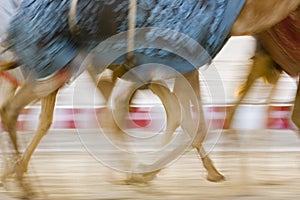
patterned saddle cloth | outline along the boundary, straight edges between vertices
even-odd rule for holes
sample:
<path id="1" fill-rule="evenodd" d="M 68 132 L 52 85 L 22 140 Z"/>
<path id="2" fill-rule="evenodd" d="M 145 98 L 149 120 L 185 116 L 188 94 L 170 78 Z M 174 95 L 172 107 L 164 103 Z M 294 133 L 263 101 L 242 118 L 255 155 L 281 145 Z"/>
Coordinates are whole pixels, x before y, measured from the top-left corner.
<path id="1" fill-rule="evenodd" d="M 53 74 L 64 67 L 75 57 L 79 50 L 84 50 L 88 52 L 104 41 L 127 30 L 129 0 L 92 0 L 78 1 L 76 10 L 77 30 L 76 39 L 70 32 L 70 28 L 68 24 L 68 16 L 71 0 L 24 0 L 10 24 L 7 38 L 12 50 L 18 57 L 20 62 L 27 73 L 34 74 L 37 79 L 44 78 Z M 152 63 L 158 63 L 169 66 L 183 74 L 197 69 L 205 64 L 218 53 L 226 41 L 230 30 L 246 0 L 139 0 L 137 5 L 136 28 L 144 29 L 155 26 L 155 31 L 152 29 L 143 33 L 143 37 L 137 38 L 135 57 L 137 64 Z M 110 56 L 112 50 L 123 49 L 128 43 L 116 40 L 114 44 L 98 50 L 103 55 Z M 114 59 L 114 63 L 121 62 L 125 59 L 120 56 Z M 192 62 L 184 58 L 185 56 L 194 58 Z M 160 48 L 153 47 L 156 42 Z M 176 52 L 184 52 L 184 56 Z M 200 52 L 197 45 L 202 47 Z"/>

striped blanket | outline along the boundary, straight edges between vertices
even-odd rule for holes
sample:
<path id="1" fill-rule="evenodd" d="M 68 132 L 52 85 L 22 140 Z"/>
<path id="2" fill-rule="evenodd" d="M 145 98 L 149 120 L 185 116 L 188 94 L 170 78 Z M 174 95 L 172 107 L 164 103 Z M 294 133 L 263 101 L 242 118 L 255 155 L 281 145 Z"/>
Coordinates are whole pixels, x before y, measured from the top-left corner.
<path id="1" fill-rule="evenodd" d="M 68 15 L 70 8 L 70 0 L 24 0 L 11 22 L 8 31 L 8 41 L 12 51 L 19 57 L 19 62 L 27 73 L 34 74 L 36 78 L 45 78 L 56 72 L 66 66 L 76 55 L 81 50 L 89 51 L 97 45 L 107 39 L 115 35 L 127 30 L 128 6 L 129 1 L 121 0 L 93 0 L 79 1 L 76 10 L 77 30 L 76 39 L 70 32 L 70 28 L 68 22 Z M 177 55 L 167 50 L 156 48 L 139 49 L 135 51 L 136 55 L 137 64 L 152 63 L 158 63 L 173 67 L 176 70 L 181 73 L 186 73 L 199 68 L 220 51 L 224 44 L 232 25 L 237 17 L 246 0 L 143 0 L 139 0 L 137 6 L 136 27 L 141 28 L 154 27 L 159 28 L 160 31 L 146 33 L 142 43 L 145 44 L 152 44 L 156 41 L 160 41 L 161 46 L 171 48 L 176 51 L 188 53 L 192 56 L 203 53 L 202 57 L 197 55 L 200 59 L 195 66 L 181 57 L 183 55 Z M 195 45 L 185 38 L 180 36 L 180 32 L 199 44 L 203 48 L 203 52 L 199 52 L 195 51 Z M 120 41 L 118 39 L 111 48 L 106 48 L 100 49 L 103 53 L 108 52 L 114 48 L 118 48 Z"/>
<path id="2" fill-rule="evenodd" d="M 274 60 L 290 75 L 294 77 L 299 75 L 300 71 L 300 7 L 293 12 L 285 19 L 279 23 L 268 30 L 259 34 L 258 35 L 264 48 L 268 51 Z"/>

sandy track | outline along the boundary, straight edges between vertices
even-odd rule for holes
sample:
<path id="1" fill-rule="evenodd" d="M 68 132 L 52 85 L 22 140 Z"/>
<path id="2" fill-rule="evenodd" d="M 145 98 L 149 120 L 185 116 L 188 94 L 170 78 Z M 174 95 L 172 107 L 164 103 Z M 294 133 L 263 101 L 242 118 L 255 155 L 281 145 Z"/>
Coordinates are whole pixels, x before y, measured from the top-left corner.
<path id="1" fill-rule="evenodd" d="M 265 130 L 263 131 L 245 131 L 238 137 L 222 134 L 213 150 L 210 154 L 219 170 L 226 175 L 227 181 L 220 183 L 211 183 L 205 180 L 206 174 L 198 157 L 195 152 L 189 151 L 160 173 L 156 179 L 147 185 L 128 185 L 124 184 L 125 175 L 102 165 L 99 161 L 95 160 L 82 146 L 75 131 L 51 131 L 42 142 L 32 160 L 26 178 L 36 192 L 37 199 L 62 200 L 81 200 L 128 199 L 132 200 L 143 199 L 188 199 L 193 200 L 206 199 L 223 199 L 228 200 L 247 199 L 298 199 L 300 195 L 299 187 L 300 183 L 300 141 L 293 131 L 271 131 Z M 0 193 L 0 200 L 12 199 L 13 195 L 2 187 Z M 30 133 L 21 133 L 22 140 L 29 137 Z M 210 138 L 206 144 L 210 146 Z"/>

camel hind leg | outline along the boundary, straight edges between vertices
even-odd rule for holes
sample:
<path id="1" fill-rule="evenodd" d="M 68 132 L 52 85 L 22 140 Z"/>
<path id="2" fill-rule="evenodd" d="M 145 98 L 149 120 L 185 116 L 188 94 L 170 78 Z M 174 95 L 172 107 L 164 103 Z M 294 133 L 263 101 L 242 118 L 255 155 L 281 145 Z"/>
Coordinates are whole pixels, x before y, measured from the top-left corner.
<path id="1" fill-rule="evenodd" d="M 176 129 L 179 126 L 181 117 L 180 114 L 180 106 L 175 96 L 169 89 L 165 83 L 161 82 L 153 82 L 149 84 L 149 89 L 156 95 L 160 98 L 166 110 L 167 116 L 167 120 L 168 120 L 166 129 L 167 135 L 164 139 L 164 144 L 168 143 L 172 134 Z M 116 125 L 118 124 L 122 126 L 126 113 L 128 113 L 128 107 L 134 97 L 136 92 L 139 88 L 136 83 L 130 83 L 126 81 L 118 80 L 123 83 L 115 86 L 115 82 L 116 78 L 113 77 L 112 80 L 107 83 L 110 84 L 110 88 L 117 88 L 113 91 L 119 96 L 117 98 L 112 100 L 115 104 L 115 106 L 118 110 L 113 120 L 118 123 L 112 123 Z M 133 172 L 129 178 L 128 182 L 146 182 L 152 180 L 160 170 L 160 168 L 153 171 L 145 169 L 145 173 L 137 173 Z M 104 85 L 102 85 L 103 81 L 97 84 L 100 91 L 105 93 L 105 95 L 107 101 L 110 97 L 113 89 L 103 90 Z M 90 73 L 90 75 L 94 76 L 94 73 Z M 96 79 L 94 79 L 94 82 L 97 83 Z M 124 91 L 128 91 L 125 94 Z M 103 123 L 107 125 L 109 123 Z"/>
<path id="2" fill-rule="evenodd" d="M 262 78 L 267 82 L 274 85 L 271 91 L 268 100 L 268 104 L 275 91 L 276 87 L 276 85 L 280 77 L 281 71 L 279 66 L 274 61 L 268 53 L 261 47 L 256 49 L 255 55 L 253 59 L 253 63 L 251 67 L 250 72 L 247 77 L 246 81 L 243 83 L 238 92 L 239 99 L 238 100 L 231 109 L 228 114 L 227 117 L 224 127 L 230 129 L 232 128 L 232 124 L 234 116 L 236 113 L 237 108 L 240 106 L 246 96 L 249 92 L 251 90 L 252 86 L 257 79 Z"/>
<path id="3" fill-rule="evenodd" d="M 25 82 L 14 96 L 6 101 L 0 111 L 2 122 L 4 126 L 7 130 L 9 134 L 12 143 L 16 152 L 17 157 L 19 154 L 19 152 L 16 129 L 17 121 L 18 117 L 20 113 L 23 108 L 38 97 L 35 94 L 32 89 L 33 89 L 31 83 L 27 82 Z M 17 182 L 24 193 L 24 196 L 28 196 L 31 192 L 30 188 L 25 185 L 23 181 L 22 173 L 18 170 L 17 165 L 12 164 L 14 165 L 12 166 L 14 167 L 5 169 L 4 173 L 3 173 L 1 181 L 5 182 L 8 177 L 9 176 L 15 174 Z M 15 161 L 19 161 L 17 160 L 12 160 Z"/>
<path id="4" fill-rule="evenodd" d="M 26 149 L 19 163 L 21 173 L 23 173 L 27 171 L 28 165 L 31 157 L 41 140 L 47 133 L 51 126 L 53 121 L 53 117 L 55 106 L 56 98 L 58 90 L 57 90 L 47 96 L 41 99 L 41 113 L 40 111 L 39 121 L 37 129 L 34 134 L 34 136 L 32 140 Z"/>
<path id="5" fill-rule="evenodd" d="M 12 84 L 3 78 L 0 78 L 0 95 L 1 93 L 0 102 L 0 107 L 2 107 L 2 105 L 8 100 L 6 99 L 11 99 L 14 95 L 17 88 L 17 86 Z"/>
<path id="6" fill-rule="evenodd" d="M 21 184 L 23 189 L 27 190 L 27 192 L 31 190 L 27 187 L 27 186 L 23 184 L 23 175 L 27 170 L 30 159 L 36 148 L 45 134 L 47 133 L 52 123 L 55 103 L 56 100 L 57 90 L 48 96 L 41 99 L 41 112 L 40 114 L 38 127 L 34 134 L 34 136 L 32 140 L 28 146 L 20 159 L 16 162 L 12 168 L 5 169 L 4 173 L 2 177 L 2 181 L 5 181 L 7 177 L 11 175 L 16 174 L 20 184 Z"/>
<path id="7" fill-rule="evenodd" d="M 155 94 L 159 96 L 163 103 L 167 113 L 169 112 L 170 116 L 170 121 L 168 118 L 168 126 L 170 126 L 169 130 L 175 131 L 174 129 L 179 121 L 182 128 L 186 130 L 190 135 L 193 138 L 192 145 L 195 149 L 196 148 L 203 162 L 204 168 L 208 171 L 207 180 L 215 182 L 221 181 L 225 179 L 223 175 L 217 170 L 209 156 L 205 151 L 202 145 L 204 139 L 207 132 L 207 128 L 206 123 L 204 117 L 204 112 L 202 107 L 200 95 L 199 77 L 198 70 L 189 74 L 185 75 L 185 81 L 181 78 L 176 78 L 174 88 L 174 92 L 172 93 L 166 88 L 164 86 L 157 84 L 151 84 L 150 88 Z M 186 148 L 185 146 L 177 146 L 171 153 L 161 155 L 152 165 L 152 170 L 154 166 L 164 166 L 174 160 L 178 155 L 183 153 Z M 200 118 L 197 125 L 195 130 L 190 107 L 190 96 L 186 94 L 186 81 L 187 79 L 192 87 L 193 92 L 196 96 L 196 100 L 192 100 L 194 105 L 199 107 L 197 109 Z M 150 171 L 141 175 L 143 179 L 147 181 L 152 180 L 155 176 L 161 169 L 160 167 L 159 169 L 154 171 Z M 150 166 L 142 166 L 146 169 Z M 174 127 L 171 125 L 169 123 L 174 124 Z M 192 134 L 196 131 L 196 135 Z M 177 114 L 173 115 L 174 111 Z"/>
<path id="8" fill-rule="evenodd" d="M 165 133 L 165 137 L 163 138 L 162 145 L 163 147 L 169 144 L 175 131 L 179 127 L 181 120 L 181 107 L 177 98 L 173 92 L 171 92 L 166 84 L 162 82 L 152 82 L 149 86 L 149 88 L 154 94 L 158 96 L 162 103 L 165 109 L 167 121 Z M 154 162 L 151 166 L 152 169 L 147 169 L 148 165 L 141 165 L 138 167 L 146 169 L 144 173 L 135 173 L 130 176 L 129 182 L 147 182 L 153 180 L 162 169 L 164 167 L 169 163 L 175 159 L 181 153 L 182 149 L 178 149 L 169 154 L 165 155 Z"/>
<path id="9" fill-rule="evenodd" d="M 149 88 L 154 94 L 160 98 L 165 109 L 167 116 L 166 138 L 164 142 L 167 143 L 171 137 L 173 133 L 180 124 L 180 120 L 181 116 L 179 103 L 175 95 L 171 92 L 166 84 L 162 82 L 152 82 L 149 86 Z M 113 89 L 116 83 L 117 78 L 120 77 L 120 78 L 127 72 L 121 65 L 111 69 L 113 74 L 109 79 L 101 78 L 97 80 L 93 66 L 88 67 L 87 70 L 89 74 L 92 78 L 99 91 L 102 93 L 107 103 L 110 98 Z M 132 97 L 129 97 L 129 104 L 131 103 L 136 93 L 139 88 L 131 93 Z"/>
<path id="10" fill-rule="evenodd" d="M 198 106 L 197 111 L 199 112 L 198 115 L 199 118 L 196 131 L 196 135 L 195 135 L 192 143 L 192 147 L 195 147 L 201 158 L 203 165 L 207 172 L 207 180 L 214 182 L 217 182 L 225 180 L 225 178 L 217 169 L 214 165 L 212 160 L 206 152 L 203 146 L 203 142 L 208 131 L 205 119 L 203 107 L 201 97 L 200 91 L 199 72 L 195 71 L 185 75 L 186 80 L 188 81 L 191 86 L 196 97 L 197 102 L 193 102 L 194 106 Z M 183 115 L 182 129 L 190 129 L 191 125 L 191 121 L 193 121 L 191 112 L 190 108 L 189 99 L 187 99 L 185 93 L 181 91 L 185 91 L 184 88 L 181 88 L 182 84 L 178 78 L 177 83 L 175 81 L 174 91 L 177 95 L 183 105 L 181 106 L 185 107 L 183 110 L 184 114 Z"/>
<path id="11" fill-rule="evenodd" d="M 204 139 L 207 132 L 207 128 L 206 123 L 204 117 L 204 112 L 202 107 L 200 95 L 199 77 L 198 70 L 189 74 L 185 75 L 185 81 L 181 78 L 176 78 L 174 88 L 174 92 L 172 93 L 166 88 L 161 85 L 157 85 L 153 84 L 150 88 L 162 101 L 165 107 L 167 113 L 169 112 L 171 117 L 168 123 L 173 122 L 175 127 L 179 120 L 179 122 L 183 129 L 185 129 L 193 140 L 191 145 L 196 148 L 203 162 L 203 164 L 208 173 L 207 178 L 210 181 L 216 182 L 221 181 L 225 179 L 223 175 L 215 168 L 213 162 L 205 151 L 202 145 Z M 180 154 L 184 153 L 186 146 L 178 146 L 169 153 L 161 155 L 152 165 L 152 170 L 154 166 L 165 166 L 176 158 Z M 195 129 L 190 108 L 190 101 L 194 101 L 193 104 L 198 107 L 197 109 L 199 116 L 199 120 L 196 129 Z M 146 180 L 152 180 L 155 175 L 161 170 L 160 168 L 155 171 L 149 171 L 141 176 Z M 192 87 L 193 92 L 196 96 L 196 100 L 192 100 L 190 96 L 186 94 L 187 89 L 186 86 L 186 79 Z M 171 128 L 174 132 L 174 128 L 168 124 Z M 148 166 L 142 166 L 146 169 Z M 196 131 L 196 135 L 192 134 Z M 174 112 L 178 114 L 173 115 Z"/>
<path id="12" fill-rule="evenodd" d="M 298 83 L 298 86 L 295 99 L 294 104 L 293 112 L 291 118 L 292 120 L 299 130 L 298 131 L 300 130 L 300 80 Z"/>
<path id="13" fill-rule="evenodd" d="M 166 84 L 162 83 L 152 82 L 149 87 L 152 92 L 159 97 L 165 109 L 167 122 L 166 127 L 166 136 L 163 141 L 164 145 L 168 144 L 170 141 L 176 129 L 180 126 L 181 118 L 181 113 L 180 104 L 175 94 L 169 90 L 168 86 Z"/>
<path id="14" fill-rule="evenodd" d="M 13 96 L 6 101 L 1 108 L 0 111 L 2 122 L 4 126 L 7 130 L 11 139 L 13 146 L 17 153 L 19 153 L 19 150 L 17 142 L 16 130 L 17 120 L 20 113 L 24 107 L 37 98 L 35 95 L 29 82 L 26 82 L 20 89 L 15 96 Z"/>
<path id="15" fill-rule="evenodd" d="M 21 187 L 24 191 L 25 192 L 24 197 L 28 197 L 28 195 L 32 195 L 33 194 L 31 190 L 23 181 L 23 176 L 25 172 L 27 172 L 28 165 L 32 155 L 43 137 L 48 131 L 52 123 L 55 103 L 57 91 L 55 91 L 48 96 L 41 99 L 41 112 L 40 114 L 38 127 L 34 134 L 34 136 L 32 140 L 28 146 L 20 159 L 16 161 L 16 162 L 12 168 L 5 169 L 4 173 L 2 177 L 2 181 L 4 181 L 11 175 L 15 174 L 19 183 Z"/>
<path id="16" fill-rule="evenodd" d="M 18 87 L 14 85 L 10 83 L 10 82 L 3 78 L 0 78 L 0 95 L 1 93 L 0 102 L 0 107 L 2 107 L 8 99 L 11 99 L 14 95 L 17 88 Z M 9 160 L 11 159 L 4 157 L 3 162 L 4 160 L 4 166 L 9 166 Z M 6 147 L 6 145 L 2 144 L 3 150 L 3 152 Z"/>

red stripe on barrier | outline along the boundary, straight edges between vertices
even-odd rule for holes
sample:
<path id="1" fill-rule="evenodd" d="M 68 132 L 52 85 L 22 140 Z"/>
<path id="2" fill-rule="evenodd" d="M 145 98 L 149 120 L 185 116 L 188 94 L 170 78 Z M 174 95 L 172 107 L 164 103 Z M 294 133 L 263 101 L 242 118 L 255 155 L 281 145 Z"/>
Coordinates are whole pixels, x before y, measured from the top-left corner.
<path id="1" fill-rule="evenodd" d="M 270 106 L 269 109 L 269 113 L 267 123 L 267 127 L 270 129 L 288 129 L 293 130 L 295 129 L 295 125 L 291 122 L 290 116 L 293 108 L 290 106 Z"/>
<path id="2" fill-rule="evenodd" d="M 56 108 L 55 111 L 53 124 L 51 129 L 76 129 L 74 128 L 82 129 L 99 128 L 98 119 L 98 115 L 103 112 L 103 108 Z M 158 109 L 154 107 L 131 107 L 130 112 L 126 120 L 127 128 L 143 128 L 147 130 L 161 130 L 165 125 L 166 116 L 163 109 Z M 284 129 L 295 130 L 295 126 L 290 119 L 290 115 L 292 110 L 291 106 L 270 106 L 266 124 L 266 128 L 271 129 Z M 204 108 L 205 115 L 210 129 L 223 129 L 224 118 L 226 117 L 225 112 L 232 108 L 228 106 L 210 106 Z M 38 123 L 40 108 L 27 108 L 22 111 L 18 121 L 18 130 L 35 130 Z M 4 129 L 1 124 L 0 128 Z"/>
<path id="3" fill-rule="evenodd" d="M 132 124 L 131 128 L 135 128 L 135 126 L 143 128 L 147 127 L 151 122 L 152 121 L 150 113 L 150 108 L 132 107 L 130 107 L 129 112 L 129 119 L 133 122 L 133 126 Z"/>

